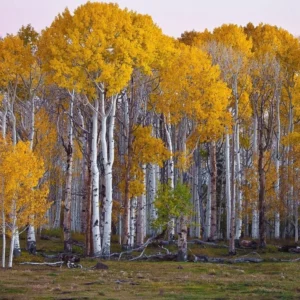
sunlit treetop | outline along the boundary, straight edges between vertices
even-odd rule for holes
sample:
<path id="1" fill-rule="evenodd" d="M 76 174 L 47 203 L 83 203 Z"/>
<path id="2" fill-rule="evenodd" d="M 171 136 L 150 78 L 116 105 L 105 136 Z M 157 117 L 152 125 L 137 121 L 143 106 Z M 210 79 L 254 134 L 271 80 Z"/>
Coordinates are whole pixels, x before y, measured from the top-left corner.
<path id="1" fill-rule="evenodd" d="M 96 3 L 89 2 L 76 9 L 73 16 L 67 9 L 62 15 L 58 15 L 50 27 L 43 32 L 41 52 L 46 60 L 45 69 L 52 74 L 51 78 L 62 87 L 72 89 L 96 97 L 100 86 L 105 89 L 107 96 L 118 93 L 128 84 L 134 68 L 138 67 L 149 73 L 157 55 L 157 49 L 156 42 L 161 34 L 160 29 L 154 24 L 149 16 L 145 16 L 121 9 L 116 4 Z"/>

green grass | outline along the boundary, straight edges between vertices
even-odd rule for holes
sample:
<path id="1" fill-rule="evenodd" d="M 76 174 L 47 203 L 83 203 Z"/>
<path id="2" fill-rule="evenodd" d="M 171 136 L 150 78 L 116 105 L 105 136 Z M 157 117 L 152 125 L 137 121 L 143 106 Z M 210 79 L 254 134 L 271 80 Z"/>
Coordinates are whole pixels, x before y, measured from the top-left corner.
<path id="1" fill-rule="evenodd" d="M 300 299 L 300 289 L 298 281 L 299 263 L 270 262 L 272 258 L 294 259 L 300 255 L 278 252 L 275 246 L 271 246 L 264 251 L 255 250 L 259 254 L 248 254 L 254 250 L 238 250 L 238 256 L 247 255 L 259 255 L 267 261 L 259 264 L 221 264 L 199 263 L 158 262 L 117 260 L 103 261 L 109 266 L 109 270 L 93 270 L 89 268 L 96 264 L 97 260 L 90 258 L 82 259 L 81 263 L 85 269 L 68 269 L 65 265 L 61 268 L 44 266 L 20 265 L 21 261 L 45 261 L 42 256 L 32 256 L 23 251 L 21 257 L 15 260 L 13 270 L 0 270 L 0 299 L 125 299 L 185 299 L 189 300 L 202 299 Z M 61 251 L 63 246 L 60 237 L 60 231 L 49 233 L 55 240 L 37 240 L 37 249 L 49 253 Z M 191 253 L 198 255 L 207 255 L 213 257 L 228 257 L 226 248 L 213 248 L 196 245 L 191 245 Z M 149 254 L 164 250 L 151 246 L 145 252 Z M 120 251 L 120 247 L 115 242 L 113 246 L 114 252 Z M 83 237 L 77 234 L 76 239 L 82 241 Z M 21 239 L 21 245 L 25 246 L 25 240 Z M 175 246 L 171 245 L 170 250 L 175 251 Z M 78 253 L 82 250 L 74 248 Z M 132 255 L 139 255 L 139 252 Z M 183 268 L 178 268 L 179 264 Z"/>

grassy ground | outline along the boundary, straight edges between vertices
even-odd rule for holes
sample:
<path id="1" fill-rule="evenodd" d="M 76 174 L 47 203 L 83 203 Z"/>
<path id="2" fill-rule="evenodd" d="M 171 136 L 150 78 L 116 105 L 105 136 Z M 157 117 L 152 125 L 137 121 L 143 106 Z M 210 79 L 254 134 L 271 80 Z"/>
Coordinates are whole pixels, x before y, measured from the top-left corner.
<path id="1" fill-rule="evenodd" d="M 96 264 L 97 260 L 88 258 L 82 260 L 83 269 L 68 269 L 65 265 L 61 268 L 44 266 L 20 265 L 20 261 L 45 261 L 41 256 L 30 256 L 23 251 L 22 256 L 15 261 L 13 269 L 0 270 L 0 299 L 120 299 L 242 299 L 300 299 L 299 270 L 300 262 L 269 262 L 273 258 L 279 258 L 296 259 L 299 255 L 277 252 L 274 246 L 254 255 L 259 255 L 267 261 L 259 264 L 225 264 L 165 262 L 125 261 L 103 261 L 109 266 L 109 270 L 94 270 L 88 269 Z M 227 257 L 226 249 L 192 246 L 192 253 L 220 257 Z M 38 250 L 48 251 L 62 251 L 62 245 L 59 235 L 55 241 L 38 241 Z M 150 247 L 147 253 L 156 252 L 162 249 Z M 241 250 L 238 256 L 247 255 L 247 251 Z M 116 245 L 114 250 L 118 250 Z"/>

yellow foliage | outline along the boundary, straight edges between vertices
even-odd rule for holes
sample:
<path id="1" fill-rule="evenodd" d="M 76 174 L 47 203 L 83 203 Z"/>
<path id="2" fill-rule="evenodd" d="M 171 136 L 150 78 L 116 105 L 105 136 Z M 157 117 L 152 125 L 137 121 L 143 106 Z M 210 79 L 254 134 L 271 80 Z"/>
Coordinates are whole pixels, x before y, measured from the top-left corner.
<path id="1" fill-rule="evenodd" d="M 99 85 L 103 85 L 107 96 L 118 93 L 128 84 L 134 67 L 139 67 L 146 72 L 150 72 L 157 53 L 156 40 L 162 34 L 150 17 L 141 15 L 120 9 L 117 4 L 95 3 L 88 2 L 76 9 L 73 16 L 67 9 L 62 15 L 57 16 L 51 27 L 44 31 L 41 40 L 41 54 L 45 61 L 45 68 L 53 80 L 62 87 L 74 89 L 79 93 L 84 93 L 92 97 L 97 97 L 97 90 Z"/>
<path id="2" fill-rule="evenodd" d="M 165 161 L 169 158 L 170 154 L 164 145 L 163 141 L 160 139 L 152 136 L 152 130 L 151 126 L 141 127 L 143 126 L 136 126 L 134 129 L 134 138 L 132 146 L 132 155 L 129 157 L 125 156 L 125 163 L 121 165 L 119 164 L 121 179 L 119 185 L 120 190 L 123 194 L 125 190 L 125 180 L 129 180 L 129 198 L 142 195 L 145 191 L 144 180 L 143 165 L 150 163 L 158 165 L 162 167 L 164 161 Z M 125 178 L 126 169 L 129 165 L 128 162 L 130 159 L 130 178 Z"/>
<path id="3" fill-rule="evenodd" d="M 49 205 L 47 205 L 47 201 L 48 189 L 47 185 L 39 186 L 39 181 L 42 177 L 44 173 L 44 165 L 42 160 L 32 153 L 29 147 L 29 143 L 20 142 L 15 146 L 14 146 L 1 140 L 0 151 L 1 153 L 0 168 L 1 177 L 3 181 L 3 187 L 2 194 L 4 201 L 5 215 L 6 213 L 9 222 L 10 218 L 17 218 L 17 227 L 23 227 L 28 223 L 28 219 L 31 215 L 36 214 L 35 223 L 40 224 L 44 221 L 44 217 Z"/>

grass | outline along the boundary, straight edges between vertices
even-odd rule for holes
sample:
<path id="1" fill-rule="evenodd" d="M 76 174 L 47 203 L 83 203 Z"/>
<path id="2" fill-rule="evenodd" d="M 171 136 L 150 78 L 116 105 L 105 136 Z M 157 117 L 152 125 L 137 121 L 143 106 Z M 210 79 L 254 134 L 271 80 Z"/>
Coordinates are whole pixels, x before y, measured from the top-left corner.
<path id="1" fill-rule="evenodd" d="M 299 262 L 288 263 L 268 262 L 272 257 L 281 258 L 297 258 L 298 255 L 286 253 L 274 252 L 274 247 L 269 251 L 263 251 L 258 254 L 268 261 L 258 264 L 220 264 L 198 263 L 158 262 L 132 261 L 103 261 L 109 266 L 109 270 L 93 270 L 89 268 L 96 264 L 97 260 L 89 258 L 82 259 L 81 263 L 85 269 L 68 269 L 65 265 L 61 268 L 55 267 L 24 265 L 18 265 L 22 261 L 44 261 L 41 256 L 30 256 L 23 251 L 22 256 L 15 261 L 13 269 L 0 269 L 0 299 L 116 299 L 185 299 L 189 300 L 200 299 L 300 299 L 300 289 L 298 281 Z M 227 249 L 205 247 L 197 245 L 193 245 L 191 250 L 194 254 L 227 257 Z M 39 250 L 51 252 L 62 248 L 61 241 L 50 241 L 38 240 L 37 245 Z M 148 252 L 156 252 L 162 249 L 149 247 Z M 244 255 L 248 253 L 243 250 L 239 255 Z M 118 251 L 118 246 L 114 245 L 114 250 Z"/>

